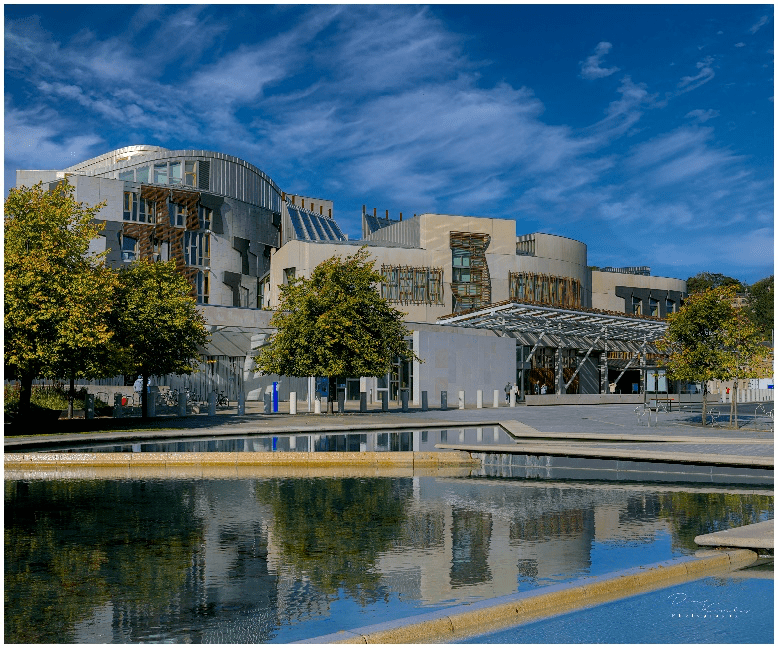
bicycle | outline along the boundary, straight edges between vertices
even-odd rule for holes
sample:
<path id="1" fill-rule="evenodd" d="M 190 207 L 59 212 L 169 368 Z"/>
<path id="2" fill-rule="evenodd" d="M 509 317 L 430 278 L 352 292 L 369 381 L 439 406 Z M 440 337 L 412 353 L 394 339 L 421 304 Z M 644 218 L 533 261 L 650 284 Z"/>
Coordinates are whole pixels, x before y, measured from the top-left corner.
<path id="1" fill-rule="evenodd" d="M 217 394 L 216 401 L 216 405 L 220 407 L 229 407 L 230 403 L 229 398 L 223 393 L 225 392 L 221 392 Z"/>

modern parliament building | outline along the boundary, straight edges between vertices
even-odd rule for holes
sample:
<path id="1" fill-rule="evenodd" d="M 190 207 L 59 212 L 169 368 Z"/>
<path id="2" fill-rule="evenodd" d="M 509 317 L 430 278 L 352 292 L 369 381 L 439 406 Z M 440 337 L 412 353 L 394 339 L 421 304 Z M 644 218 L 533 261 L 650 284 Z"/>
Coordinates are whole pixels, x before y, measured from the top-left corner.
<path id="1" fill-rule="evenodd" d="M 189 377 L 160 377 L 161 383 L 177 387 L 193 385 L 199 393 L 224 390 L 233 401 L 241 391 L 250 399 L 260 399 L 271 383 L 278 381 L 282 399 L 294 390 L 300 400 L 308 397 L 313 383 L 311 379 L 259 375 L 252 359 L 274 330 L 268 324 L 279 299 L 279 286 L 296 277 L 308 277 L 319 263 L 334 255 L 349 256 L 365 245 L 382 277 L 379 292 L 406 315 L 410 344 L 422 362 L 396 362 L 388 375 L 380 377 L 340 377 L 348 400 L 358 399 L 361 391 L 376 401 L 385 390 L 394 401 L 406 390 L 410 403 L 419 404 L 424 390 L 430 406 L 439 405 L 442 391 L 454 400 L 462 390 L 469 406 L 480 389 L 490 404 L 492 392 L 513 384 L 528 402 L 567 400 L 566 394 L 578 394 L 578 402 L 606 402 L 627 394 L 667 390 L 662 357 L 655 345 L 665 330 L 667 314 L 677 310 L 686 296 L 685 280 L 651 276 L 649 267 L 593 268 L 588 265 L 586 243 L 543 233 L 518 233 L 514 219 L 432 214 L 393 219 L 362 208 L 362 239 L 349 241 L 334 217 L 332 201 L 283 192 L 261 169 L 233 156 L 205 150 L 177 150 L 141 145 L 122 148 L 61 170 L 18 170 L 17 187 L 46 183 L 52 188 L 65 177 L 75 188 L 75 198 L 88 204 L 107 203 L 98 216 L 106 225 L 92 249 L 107 252 L 107 264 L 117 268 L 136 259 L 176 260 L 207 320 L 211 341 L 202 351 L 201 371 Z"/>

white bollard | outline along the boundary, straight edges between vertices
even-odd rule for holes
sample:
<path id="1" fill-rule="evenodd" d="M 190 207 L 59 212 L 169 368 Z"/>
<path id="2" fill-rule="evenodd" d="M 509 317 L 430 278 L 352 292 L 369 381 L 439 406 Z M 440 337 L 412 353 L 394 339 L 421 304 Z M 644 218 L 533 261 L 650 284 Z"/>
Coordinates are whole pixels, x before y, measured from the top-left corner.
<path id="1" fill-rule="evenodd" d="M 458 393 L 458 408 L 461 409 L 465 409 L 465 391 L 460 390 Z"/>
<path id="2" fill-rule="evenodd" d="M 289 412 L 291 416 L 297 414 L 297 396 L 296 392 L 290 392 L 289 399 Z"/>
<path id="3" fill-rule="evenodd" d="M 314 403 L 314 413 L 317 414 L 321 414 L 322 409 L 321 404 L 321 398 L 315 398 Z"/>
<path id="4" fill-rule="evenodd" d="M 480 428 L 476 428 L 476 438 L 477 442 L 482 442 L 483 440 L 483 428 L 478 427 Z"/>
<path id="5" fill-rule="evenodd" d="M 495 389 L 493 393 L 493 407 L 498 409 L 499 405 L 499 394 L 500 396 L 499 390 Z"/>
<path id="6" fill-rule="evenodd" d="M 509 403 L 510 407 L 512 407 L 512 408 L 516 406 L 516 395 L 515 391 L 511 390 L 509 398 L 510 398 Z"/>
<path id="7" fill-rule="evenodd" d="M 478 389 L 477 392 L 476 405 L 477 409 L 479 409 L 483 408 L 483 390 Z"/>

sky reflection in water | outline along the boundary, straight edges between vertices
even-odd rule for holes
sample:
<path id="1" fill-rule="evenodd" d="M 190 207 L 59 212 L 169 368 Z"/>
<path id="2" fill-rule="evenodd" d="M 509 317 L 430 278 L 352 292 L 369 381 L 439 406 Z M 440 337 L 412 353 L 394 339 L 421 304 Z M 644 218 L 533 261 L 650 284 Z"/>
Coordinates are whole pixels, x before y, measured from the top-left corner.
<path id="1" fill-rule="evenodd" d="M 287 642 L 558 582 L 656 561 L 695 551 L 694 536 L 722 527 L 756 522 L 773 513 L 773 496 L 744 490 L 739 494 L 626 485 L 529 483 L 515 480 L 412 477 L 398 478 L 90 481 L 84 480 L 38 481 L 5 480 L 5 642 Z"/>

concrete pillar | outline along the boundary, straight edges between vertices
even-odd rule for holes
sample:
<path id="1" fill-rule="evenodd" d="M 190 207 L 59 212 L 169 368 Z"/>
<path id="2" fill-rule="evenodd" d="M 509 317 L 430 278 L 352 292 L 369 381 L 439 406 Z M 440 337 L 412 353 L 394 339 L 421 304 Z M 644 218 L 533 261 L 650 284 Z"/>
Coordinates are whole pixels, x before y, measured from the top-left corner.
<path id="1" fill-rule="evenodd" d="M 291 391 L 289 397 L 289 411 L 290 415 L 297 415 L 297 392 Z"/>
<path id="2" fill-rule="evenodd" d="M 94 419 L 95 415 L 95 396 L 92 394 L 87 394 L 85 404 L 85 419 Z"/>
<path id="3" fill-rule="evenodd" d="M 367 392 L 362 391 L 361 393 L 360 391 L 360 402 L 359 411 L 362 412 L 367 412 Z"/>
<path id="4" fill-rule="evenodd" d="M 458 393 L 458 408 L 461 409 L 465 409 L 465 391 L 461 390 Z"/>
<path id="5" fill-rule="evenodd" d="M 178 416 L 185 416 L 187 412 L 186 405 L 186 393 L 179 393 L 178 395 L 177 408 L 177 412 Z"/>
<path id="6" fill-rule="evenodd" d="M 427 391 L 422 391 L 421 394 L 421 411 L 425 412 L 428 411 L 428 395 Z"/>
<path id="7" fill-rule="evenodd" d="M 123 418 L 123 412 L 122 399 L 123 397 L 121 393 L 115 393 L 114 397 L 113 418 Z"/>
<path id="8" fill-rule="evenodd" d="M 401 408 L 403 412 L 408 412 L 408 408 L 409 394 L 407 390 L 401 390 Z"/>
<path id="9" fill-rule="evenodd" d="M 271 394 L 267 392 L 266 391 L 263 395 L 264 407 L 264 413 L 266 414 L 270 414 L 271 412 Z"/>
<path id="10" fill-rule="evenodd" d="M 289 440 L 289 444 L 290 450 L 296 450 L 296 437 L 294 436 L 290 436 Z"/>
<path id="11" fill-rule="evenodd" d="M 476 428 L 476 441 L 478 442 L 482 442 L 483 440 L 483 428 L 478 427 L 480 428 Z"/>
<path id="12" fill-rule="evenodd" d="M 498 408 L 499 406 L 499 399 L 500 393 L 498 389 L 493 390 L 493 408 Z"/>
<path id="13" fill-rule="evenodd" d="M 477 409 L 479 409 L 483 408 L 483 390 L 479 389 L 476 393 L 476 405 Z"/>
<path id="14" fill-rule="evenodd" d="M 245 395 L 242 391 L 238 393 L 237 410 L 237 414 L 241 416 L 245 414 Z"/>
<path id="15" fill-rule="evenodd" d="M 341 414 L 345 412 L 345 391 L 338 391 L 337 395 L 338 405 L 338 413 Z"/>
<path id="16" fill-rule="evenodd" d="M 382 406 L 381 408 L 383 412 L 387 412 L 388 410 L 388 406 L 389 396 L 388 391 L 382 391 L 381 394 L 381 400 Z"/>
<path id="17" fill-rule="evenodd" d="M 216 391 L 211 391 L 208 395 L 208 416 L 214 416 L 216 411 Z"/>
<path id="18" fill-rule="evenodd" d="M 322 403 L 321 398 L 315 398 L 314 401 L 314 413 L 317 414 L 321 414 L 322 410 Z"/>
<path id="19" fill-rule="evenodd" d="M 516 406 L 516 395 L 515 391 L 511 391 L 510 396 L 510 402 L 509 400 L 510 407 L 515 408 Z"/>
<path id="20" fill-rule="evenodd" d="M 441 391 L 440 400 L 440 407 L 441 411 L 446 411 L 447 409 L 447 391 Z"/>

